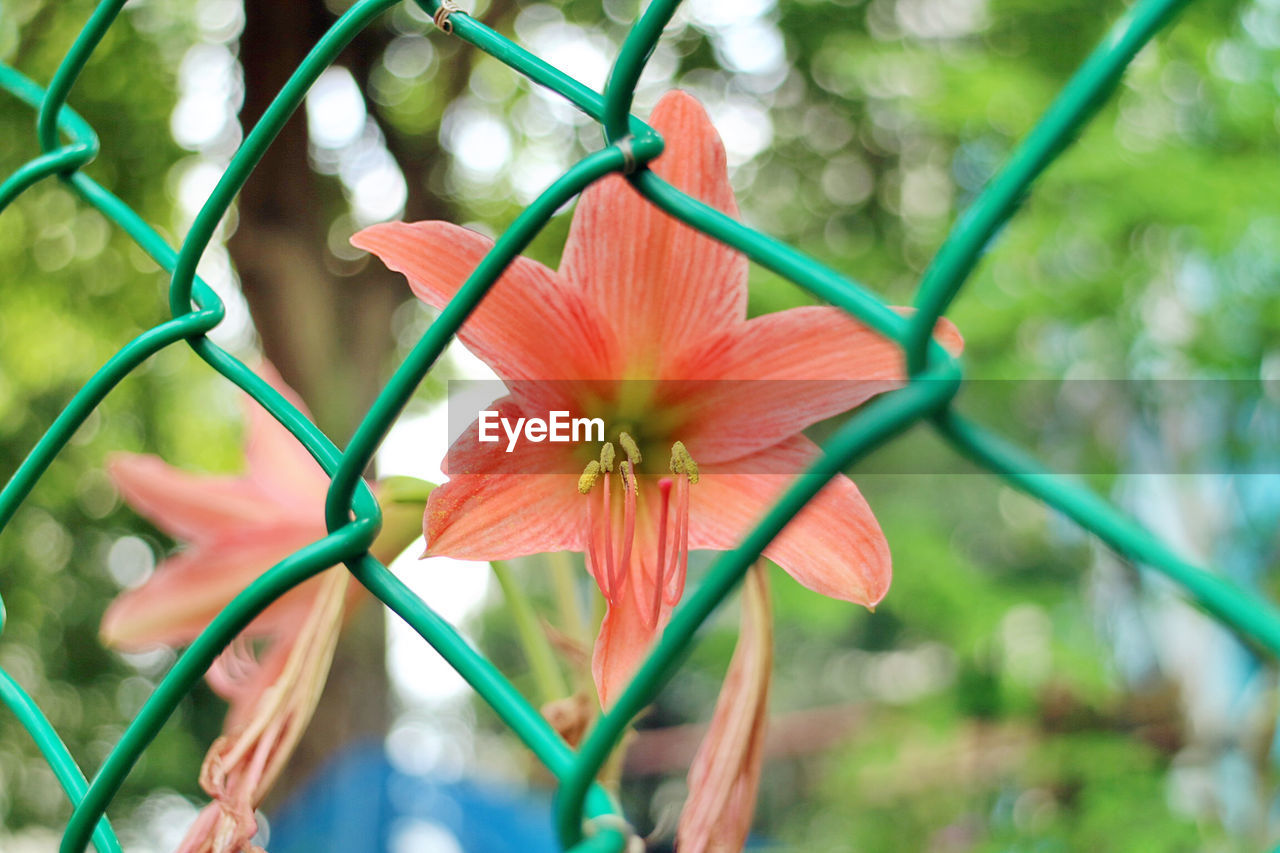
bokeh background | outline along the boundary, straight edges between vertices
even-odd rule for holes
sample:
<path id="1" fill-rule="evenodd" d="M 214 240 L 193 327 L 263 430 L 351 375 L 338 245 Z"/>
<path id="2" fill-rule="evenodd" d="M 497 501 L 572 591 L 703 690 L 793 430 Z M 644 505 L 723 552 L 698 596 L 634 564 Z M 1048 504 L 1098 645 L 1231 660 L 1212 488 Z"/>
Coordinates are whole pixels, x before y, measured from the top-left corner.
<path id="1" fill-rule="evenodd" d="M 811 594 L 775 571 L 777 647 L 769 753 L 755 828 L 762 845 L 805 851 L 1253 851 L 1280 841 L 1275 667 L 1180 601 L 1172 589 L 993 478 L 965 467 L 917 430 L 851 471 L 884 526 L 894 554 L 895 585 L 875 614 Z M 951 315 L 966 336 L 968 375 L 983 382 L 962 393 L 959 406 L 1110 497 L 1190 556 L 1274 598 L 1280 509 L 1280 2 L 1199 0 L 1135 60 L 1111 102 L 1045 176 L 992 246 Z M 640 84 L 639 113 L 677 84 L 703 99 L 724 139 L 743 219 L 906 304 L 921 273 L 954 221 L 1125 6 L 1088 0 L 689 0 L 676 16 Z M 461 42 L 436 32 L 420 9 L 405 3 L 384 16 L 322 78 L 244 192 L 199 270 L 232 308 L 213 338 L 246 358 L 267 355 L 341 445 L 392 368 L 432 317 L 402 282 L 346 243 L 358 227 L 389 218 L 445 218 L 495 235 L 570 162 L 603 142 L 595 124 Z M 98 645 L 97 623 L 116 591 L 141 582 L 173 544 L 119 503 L 102 466 L 109 450 L 151 451 L 192 470 L 235 471 L 241 463 L 237 393 L 183 347 L 172 347 L 124 382 L 79 433 L 0 539 L 0 591 L 8 610 L 0 663 L 34 695 L 86 770 L 93 772 L 174 657 L 168 652 L 120 657 Z M 125 8 L 69 99 L 102 136 L 103 152 L 87 170 L 176 242 L 264 105 L 345 4 L 339 0 L 138 0 Z M 327 761 L 337 780 L 392 779 L 403 801 L 447 800 L 454 812 L 520 814 L 537 824 L 549 780 L 421 641 L 371 607 L 344 640 L 316 724 L 266 815 L 283 845 L 344 802 L 306 780 Z M 24 194 L 0 219 L 0 474 L 8 475 L 90 373 L 132 336 L 166 318 L 166 276 L 102 217 L 51 180 Z M 647 717 L 623 773 L 627 813 L 666 850 L 685 791 L 683 778 L 734 643 L 737 605 L 729 604 Z M 187 699 L 133 774 L 112 811 L 129 851 L 170 851 L 201 802 L 195 774 L 224 707 L 203 685 Z M 598 89 L 638 3 L 475 1 L 464 9 Z M 395 569 L 526 688 L 528 667 L 486 565 L 411 559 Z M 24 730 L 0 716 L 0 848 L 18 853 L 53 849 L 68 806 Z M 5 0 L 0 9 L 0 60 L 45 83 L 92 8 L 86 0 Z M 456 349 L 426 384 L 378 460 L 379 471 L 436 478 L 444 446 L 444 380 L 487 375 L 475 359 Z M 488 850 L 436 810 L 401 805 L 366 841 L 396 851 Z M 32 112 L 0 98 L 0 175 L 37 154 Z M 760 314 L 809 301 L 798 288 L 753 268 L 750 311 Z M 550 604 L 545 562 L 534 558 L 512 566 L 520 584 Z M 570 218 L 562 211 L 530 253 L 555 266 Z"/>

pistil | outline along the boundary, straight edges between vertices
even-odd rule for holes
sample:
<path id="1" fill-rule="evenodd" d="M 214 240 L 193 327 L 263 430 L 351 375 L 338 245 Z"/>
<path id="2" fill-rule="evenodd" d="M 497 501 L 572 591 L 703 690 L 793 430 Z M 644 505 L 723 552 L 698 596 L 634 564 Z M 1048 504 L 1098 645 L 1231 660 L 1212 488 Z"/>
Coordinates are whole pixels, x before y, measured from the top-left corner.
<path id="1" fill-rule="evenodd" d="M 615 576 L 615 560 L 613 550 L 612 533 L 613 521 L 611 501 L 613 463 L 615 458 L 614 444 L 606 442 L 602 447 L 600 461 L 601 467 L 604 472 L 603 493 L 602 500 L 603 546 L 606 564 L 597 568 L 596 573 L 597 579 L 601 584 L 606 599 L 612 601 L 617 592 L 614 582 Z"/>

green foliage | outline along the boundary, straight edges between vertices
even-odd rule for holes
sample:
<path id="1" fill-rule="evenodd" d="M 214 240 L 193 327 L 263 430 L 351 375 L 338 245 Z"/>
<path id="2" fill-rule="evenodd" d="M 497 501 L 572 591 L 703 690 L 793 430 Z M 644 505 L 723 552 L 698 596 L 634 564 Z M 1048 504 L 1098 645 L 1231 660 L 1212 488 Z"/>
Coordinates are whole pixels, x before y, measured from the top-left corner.
<path id="1" fill-rule="evenodd" d="M 140 671 L 104 649 L 96 637 L 99 618 L 125 577 L 137 582 L 153 554 L 161 555 L 171 546 L 121 506 L 103 470 L 108 450 L 152 451 L 193 465 L 236 464 L 236 410 L 234 401 L 185 350 L 170 349 L 120 386 L 61 454 L 0 540 L 0 591 L 9 613 L 0 647 L 4 666 L 40 704 L 71 750 L 91 770 L 102 758 L 173 657 L 165 653 L 139 659 Z M 55 181 L 47 181 L 24 194 L 0 217 L 0 267 L 7 271 L 0 292 L 0 473 L 6 480 L 85 379 L 130 338 L 165 318 L 165 278 L 131 241 Z M 85 71 L 94 84 L 77 91 L 71 103 L 101 133 L 105 153 L 87 170 L 164 230 L 172 220 L 172 201 L 165 189 L 167 170 L 180 154 L 167 133 L 176 63 L 191 35 L 183 18 L 152 8 L 125 15 Z M 165 729 L 121 796 L 125 807 L 158 788 L 197 793 L 193 771 L 220 724 L 221 704 L 204 687 L 187 699 L 177 720 Z M 29 822 L 61 825 L 70 809 L 25 731 L 7 720 L 0 727 L 0 824 L 17 828 Z M 36 79 L 47 80 L 94 4 L 5 3 L 0 61 L 19 65 Z M 6 96 L 0 107 L 0 172 L 6 175 L 36 153 L 35 114 Z M 156 81 L 154 86 L 131 86 L 138 76 Z"/>

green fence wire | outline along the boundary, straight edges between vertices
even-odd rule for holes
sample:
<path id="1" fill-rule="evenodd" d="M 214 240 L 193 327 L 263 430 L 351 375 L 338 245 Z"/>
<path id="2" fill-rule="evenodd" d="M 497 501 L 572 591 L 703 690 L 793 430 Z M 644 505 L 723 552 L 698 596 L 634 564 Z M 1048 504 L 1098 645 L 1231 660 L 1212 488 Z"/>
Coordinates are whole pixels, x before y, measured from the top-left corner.
<path id="1" fill-rule="evenodd" d="M 347 448 L 341 451 L 281 394 L 205 336 L 223 320 L 224 305 L 194 272 L 220 221 L 268 147 L 316 79 L 355 35 L 399 0 L 360 0 L 336 21 L 290 78 L 241 145 L 176 251 L 120 199 L 80 171 L 100 150 L 94 130 L 65 104 L 82 69 L 126 1 L 101 0 L 46 88 L 0 65 L 0 88 L 37 111 L 36 134 L 41 153 L 0 183 L 0 211 L 33 184 L 55 175 L 125 232 L 170 274 L 171 319 L 141 334 L 110 358 L 67 405 L 0 492 L 0 531 L 75 431 L 117 383 L 156 352 L 184 340 L 216 371 L 251 395 L 294 435 L 332 478 L 326 504 L 327 536 L 284 559 L 238 595 L 175 662 L 89 783 L 39 708 L 13 678 L 0 669 L 0 698 L 37 743 L 73 806 L 59 851 L 80 853 L 91 840 L 102 853 L 121 850 L 105 812 L 127 775 L 183 697 L 242 628 L 286 591 L 338 562 L 411 626 L 457 670 L 559 781 L 554 822 L 565 850 L 620 853 L 629 841 L 617 802 L 593 781 L 629 724 L 671 678 L 707 617 L 726 599 L 768 543 L 836 473 L 920 421 L 930 424 L 956 451 L 1074 520 L 1121 554 L 1177 581 L 1188 598 L 1267 653 L 1280 656 L 1280 612 L 1247 591 L 1187 561 L 1099 496 L 1052 472 L 990 430 L 956 413 L 950 405 L 962 384 L 961 364 L 931 339 L 931 331 L 1030 186 L 1105 101 L 1134 55 L 1184 6 L 1187 0 L 1139 0 L 1116 22 L 1023 142 L 961 218 L 924 274 L 911 318 L 894 313 L 870 289 L 680 192 L 644 167 L 663 150 L 662 138 L 630 112 L 635 85 L 679 0 L 654 0 L 630 28 L 601 95 L 446 2 L 415 0 L 445 26 L 443 37 L 459 37 L 565 99 L 603 126 L 607 145 L 571 167 L 515 220 L 401 364 L 362 421 Z M 858 409 L 826 444 L 818 461 L 798 479 L 737 548 L 718 557 L 704 580 L 677 609 L 659 641 L 613 708 L 597 720 L 577 751 L 571 749 L 502 674 L 367 551 L 381 525 L 381 510 L 360 476 L 411 396 L 484 294 L 562 205 L 609 173 L 623 173 L 650 202 L 859 319 L 905 350 L 911 381 Z"/>

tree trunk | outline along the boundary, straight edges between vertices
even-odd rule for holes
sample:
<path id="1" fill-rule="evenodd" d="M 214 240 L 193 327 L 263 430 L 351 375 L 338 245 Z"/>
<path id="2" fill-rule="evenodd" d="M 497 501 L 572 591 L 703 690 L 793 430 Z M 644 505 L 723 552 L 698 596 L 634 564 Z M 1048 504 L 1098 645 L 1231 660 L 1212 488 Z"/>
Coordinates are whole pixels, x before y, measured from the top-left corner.
<path id="1" fill-rule="evenodd" d="M 309 167 L 306 111 L 299 109 L 281 132 L 246 185 L 238 201 L 238 223 L 229 247 L 266 356 L 309 406 L 317 424 L 341 446 L 351 435 L 382 383 L 392 344 L 390 321 L 393 310 L 409 296 L 403 280 L 373 262 L 351 276 L 336 275 L 326 261 L 328 225 L 342 209 L 341 187 L 335 178 L 317 174 Z M 312 775 L 340 746 L 362 737 L 383 737 L 389 720 L 383 610 L 367 605 L 348 623 L 338 646 L 329 681 L 314 718 L 275 794 L 282 798 Z M 247 133 L 334 18 L 321 3 L 310 0 L 249 0 L 245 5 L 245 27 L 239 43 L 245 90 L 241 122 Z"/>
<path id="2" fill-rule="evenodd" d="M 238 199 L 238 225 L 228 245 L 267 358 L 309 406 L 317 424 L 343 447 L 383 384 L 393 344 L 390 321 L 394 309 L 412 297 L 401 275 L 388 272 L 377 260 L 354 267 L 331 256 L 327 246 L 330 223 L 346 209 L 338 180 L 310 169 L 305 110 L 299 109 L 269 148 Z M 311 776 L 319 764 L 344 744 L 361 737 L 383 737 L 389 721 L 383 607 L 367 606 L 345 627 L 323 698 L 277 793 L 278 798 Z M 244 72 L 244 102 L 239 119 L 247 133 L 335 18 L 321 0 L 246 0 L 239 58 Z M 358 35 L 339 60 L 354 76 L 364 96 L 369 120 L 379 122 L 387 147 L 404 174 L 408 189 L 405 219 L 461 220 L 453 206 L 428 190 L 433 178 L 444 166 L 437 130 L 408 136 L 382 117 L 380 105 L 369 97 L 371 75 L 393 33 L 377 24 Z M 441 65 L 429 83 L 439 93 L 442 106 L 451 103 L 467 87 L 474 50 L 453 39 L 437 41 Z M 493 26 L 515 12 L 513 0 L 494 0 L 484 18 Z"/>
<path id="3" fill-rule="evenodd" d="M 337 178 L 319 175 L 309 167 L 306 116 L 301 108 L 281 131 L 239 197 L 237 230 L 228 244 L 267 357 L 309 405 L 319 426 L 341 443 L 349 437 L 380 386 L 392 341 L 389 324 L 392 311 L 409 296 L 402 278 L 371 262 L 352 275 L 337 275 L 327 247 L 329 225 L 344 205 Z M 334 18 L 321 3 L 310 0 L 249 0 L 240 48 L 245 84 L 241 124 L 250 129 Z"/>

